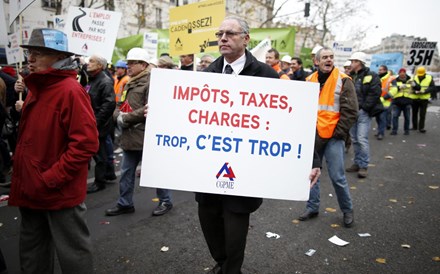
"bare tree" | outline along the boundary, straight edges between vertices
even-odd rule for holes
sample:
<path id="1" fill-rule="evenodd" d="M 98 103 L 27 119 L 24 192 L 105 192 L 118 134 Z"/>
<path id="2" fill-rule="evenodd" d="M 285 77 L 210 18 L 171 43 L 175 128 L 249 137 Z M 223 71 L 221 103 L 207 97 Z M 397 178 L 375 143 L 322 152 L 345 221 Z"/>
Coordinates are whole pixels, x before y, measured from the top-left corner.
<path id="1" fill-rule="evenodd" d="M 268 18 L 263 22 L 262 21 L 261 25 L 258 27 L 261 28 L 266 24 L 269 22 L 272 22 L 274 18 L 276 18 L 277 15 L 283 7 L 289 0 L 284 0 L 283 2 L 277 9 L 273 14 L 272 16 Z M 275 1 L 271 1 L 270 6 L 271 4 L 271 10 L 273 11 L 274 9 Z"/>
<path id="2" fill-rule="evenodd" d="M 321 43 L 324 43 L 326 36 L 334 30 L 340 27 L 345 24 L 350 24 L 352 19 L 366 14 L 365 1 L 346 0 L 342 1 L 322 0 L 314 0 L 314 3 L 317 4 L 319 21 L 317 26 L 321 26 L 323 31 L 321 39 Z"/>
<path id="3" fill-rule="evenodd" d="M 288 23 L 296 25 L 298 32 L 303 31 L 304 37 L 307 39 L 313 39 L 313 42 L 323 45 L 330 34 L 334 33 L 341 28 L 347 25 L 352 25 L 353 18 L 358 18 L 368 14 L 367 10 L 365 8 L 365 1 L 359 0 L 343 0 L 339 1 L 329 0 L 296 0 L 296 5 L 301 12 L 293 12 L 291 16 L 288 19 Z M 310 17 L 304 19 L 304 12 L 305 3 L 310 3 Z M 286 24 L 286 19 L 282 21 Z M 277 15 L 273 18 L 277 19 Z"/>

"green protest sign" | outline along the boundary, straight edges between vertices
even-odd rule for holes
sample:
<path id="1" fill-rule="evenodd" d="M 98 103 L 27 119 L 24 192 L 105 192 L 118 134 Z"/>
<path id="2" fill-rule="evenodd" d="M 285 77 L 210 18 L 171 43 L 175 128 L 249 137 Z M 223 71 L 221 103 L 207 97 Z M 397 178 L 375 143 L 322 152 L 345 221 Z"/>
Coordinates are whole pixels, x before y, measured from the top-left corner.
<path id="1" fill-rule="evenodd" d="M 112 57 L 112 62 L 113 64 L 117 62 L 117 61 L 121 59 L 125 59 L 127 54 L 129 50 L 135 47 L 143 47 L 143 35 L 139 34 L 140 35 L 135 35 L 119 39 L 116 40 L 115 45 L 115 46 Z"/>
<path id="2" fill-rule="evenodd" d="M 269 38 L 271 41 L 272 47 L 278 50 L 281 56 L 286 55 L 294 56 L 295 36 L 295 28 L 256 28 L 250 30 L 251 35 L 251 39 L 248 48 L 251 49 L 257 45 L 266 38 Z"/>
<path id="3" fill-rule="evenodd" d="M 311 48 L 307 48 L 303 47 L 302 49 L 301 47 L 300 57 L 303 63 L 303 68 L 312 68 L 313 66 L 313 62 L 311 58 L 311 53 L 312 49 Z"/>
<path id="4" fill-rule="evenodd" d="M 251 30 L 251 39 L 247 49 L 251 49 L 260 43 L 264 39 L 269 37 L 271 39 L 272 47 L 278 50 L 281 56 L 286 55 L 294 56 L 295 28 L 256 28 Z M 120 59 L 124 59 L 129 50 L 134 47 L 143 47 L 143 35 L 134 35 L 129 37 L 118 39 L 116 40 L 115 49 L 113 53 L 112 61 L 115 62 Z M 157 58 L 163 53 L 170 53 L 169 44 L 169 29 L 157 29 L 152 31 L 158 33 L 158 43 Z M 218 53 L 209 53 L 216 56 L 220 55 Z M 199 57 L 204 54 L 198 54 Z M 178 58 L 178 56 L 173 56 L 174 58 Z"/>

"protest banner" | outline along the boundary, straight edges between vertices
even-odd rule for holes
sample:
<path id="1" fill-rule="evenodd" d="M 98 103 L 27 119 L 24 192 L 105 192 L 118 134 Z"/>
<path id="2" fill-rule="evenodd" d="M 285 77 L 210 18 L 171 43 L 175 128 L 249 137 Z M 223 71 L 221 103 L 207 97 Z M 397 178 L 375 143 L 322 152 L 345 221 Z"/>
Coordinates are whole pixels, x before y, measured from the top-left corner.
<path id="1" fill-rule="evenodd" d="M 271 47 L 277 49 L 281 56 L 287 55 L 294 56 L 295 40 L 295 28 L 254 28 L 250 30 L 251 38 L 249 43 L 248 48 L 251 49 L 255 47 L 265 39 L 268 38 L 271 40 Z"/>
<path id="2" fill-rule="evenodd" d="M 416 40 L 416 41 L 411 42 L 409 48 L 410 48 L 409 53 L 407 60 L 407 65 L 410 66 L 427 66 L 431 65 L 437 45 L 437 42 L 420 41 Z"/>
<path id="3" fill-rule="evenodd" d="M 167 29 L 158 29 L 154 30 L 158 33 L 158 56 L 155 57 L 158 57 L 164 53 L 170 53 L 169 41 L 169 30 Z"/>
<path id="4" fill-rule="evenodd" d="M 121 17 L 121 13 L 104 10 L 91 9 L 78 7 L 70 7 L 64 31 L 67 34 L 69 51 L 79 55 L 90 56 L 93 54 L 98 54 L 110 61 L 111 61 Z"/>
<path id="5" fill-rule="evenodd" d="M 274 47 L 279 50 L 281 55 L 290 54 L 288 55 L 294 56 L 293 53 L 294 46 L 295 30 L 294 28 L 281 28 L 277 29 L 255 28 L 250 29 L 251 37 L 248 47 L 249 51 L 255 48 L 269 37 L 271 37 L 271 39 L 275 39 L 275 41 L 271 41 L 270 47 Z M 153 31 L 158 33 L 158 56 L 163 53 L 170 53 L 170 38 L 168 29 L 157 29 Z M 218 56 L 218 48 L 216 43 L 215 52 L 210 52 L 211 55 Z M 202 56 L 204 54 L 199 52 L 198 56 Z M 173 55 L 173 57 L 178 57 L 178 55 Z"/>
<path id="6" fill-rule="evenodd" d="M 114 64 L 119 60 L 125 60 L 127 54 L 129 50 L 135 47 L 143 47 L 143 35 L 139 34 L 140 35 L 135 35 L 123 38 L 121 38 L 116 40 L 112 58 L 112 63 Z"/>
<path id="7" fill-rule="evenodd" d="M 151 74 L 149 100 L 149 111 L 146 125 L 140 186 L 144 186 L 210 193 L 293 200 L 307 200 L 309 195 L 309 177 L 313 159 L 318 100 L 319 85 L 315 83 L 244 76 L 173 70 L 153 69 Z"/>
<path id="8" fill-rule="evenodd" d="M 388 70 L 392 70 L 395 74 L 402 68 L 403 60 L 403 54 L 400 52 L 396 52 L 394 53 L 372 54 L 370 69 L 371 70 L 377 73 L 380 66 L 382 65 L 386 65 L 388 69 Z"/>
<path id="9" fill-rule="evenodd" d="M 156 32 L 145 32 L 143 36 L 143 48 L 148 52 L 148 56 L 150 56 L 150 59 L 157 58 L 158 48 L 158 33 Z"/>
<path id="10" fill-rule="evenodd" d="M 215 33 L 223 20 L 225 16 L 225 0 L 208 0 L 173 8 L 171 8 L 169 12 L 170 16 L 169 23 L 170 54 L 175 56 L 203 52 L 211 52 L 218 51 L 218 42 Z"/>
<path id="11" fill-rule="evenodd" d="M 255 58 L 261 62 L 265 63 L 265 60 L 267 52 L 272 48 L 270 39 L 266 38 L 267 39 L 262 40 L 259 44 L 250 50 L 250 51 Z"/>
<path id="12" fill-rule="evenodd" d="M 15 33 L 8 35 L 8 43 L 5 49 L 7 61 L 8 64 L 13 64 L 17 63 L 22 62 L 24 61 L 24 57 L 21 53 L 19 45 L 20 45 L 19 32 L 15 32 Z"/>
<path id="13" fill-rule="evenodd" d="M 349 59 L 353 52 L 353 48 L 354 42 L 352 41 L 335 41 L 332 43 L 332 47 L 334 54 L 334 66 L 342 70 L 343 72 L 343 67 L 345 62 Z"/>
<path id="14" fill-rule="evenodd" d="M 313 68 L 314 64 L 313 65 L 313 61 L 311 57 L 312 48 L 302 47 L 300 51 L 300 57 L 303 63 L 303 68 L 306 69 Z"/>

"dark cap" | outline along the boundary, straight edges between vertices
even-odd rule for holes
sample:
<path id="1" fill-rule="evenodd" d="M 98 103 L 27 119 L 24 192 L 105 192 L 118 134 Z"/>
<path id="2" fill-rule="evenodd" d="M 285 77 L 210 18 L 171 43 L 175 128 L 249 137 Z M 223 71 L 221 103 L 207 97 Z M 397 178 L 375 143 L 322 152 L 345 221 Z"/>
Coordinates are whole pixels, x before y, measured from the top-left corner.
<path id="1" fill-rule="evenodd" d="M 405 68 L 401 68 L 398 72 L 399 73 L 403 72 L 406 73 L 406 69 Z"/>
<path id="2" fill-rule="evenodd" d="M 33 30 L 31 35 L 29 41 L 28 45 L 19 45 L 23 48 L 43 48 L 52 50 L 56 52 L 64 53 L 68 55 L 74 55 L 74 53 L 68 51 L 67 35 L 59 30 L 51 29 L 38 28 Z"/>

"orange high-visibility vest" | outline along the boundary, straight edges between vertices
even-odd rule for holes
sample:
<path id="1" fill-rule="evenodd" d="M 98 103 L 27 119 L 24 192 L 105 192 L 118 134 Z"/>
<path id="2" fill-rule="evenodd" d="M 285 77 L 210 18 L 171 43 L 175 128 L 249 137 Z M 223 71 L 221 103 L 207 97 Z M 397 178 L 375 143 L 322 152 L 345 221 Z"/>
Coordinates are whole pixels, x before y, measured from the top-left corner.
<path id="1" fill-rule="evenodd" d="M 381 99 L 382 104 L 386 107 L 389 107 L 391 104 L 391 98 L 389 99 L 383 99 L 383 98 L 389 91 L 391 83 L 395 78 L 396 77 L 391 76 L 389 72 L 386 75 L 381 78 L 381 84 L 382 88 Z"/>
<path id="2" fill-rule="evenodd" d="M 271 67 L 278 73 L 280 73 L 282 70 L 279 63 L 276 64 Z M 290 80 L 289 76 L 286 74 L 284 73 L 280 75 L 280 79 L 286 80 Z"/>
<path id="3" fill-rule="evenodd" d="M 327 80 L 322 88 L 320 92 L 319 99 L 318 113 L 317 124 L 317 129 L 318 133 L 321 138 L 331 138 L 339 120 L 340 114 L 340 95 L 341 95 L 343 86 L 342 79 L 351 77 L 341 72 L 335 67 Z M 318 82 L 318 73 L 317 71 L 312 74 L 306 78 L 306 81 L 314 82 Z"/>
<path id="4" fill-rule="evenodd" d="M 119 80 L 118 79 L 115 75 L 114 78 L 114 90 L 115 94 L 116 102 L 119 102 L 122 96 L 123 92 L 125 88 L 126 83 L 129 81 L 130 77 L 127 75 L 126 75 Z"/>

